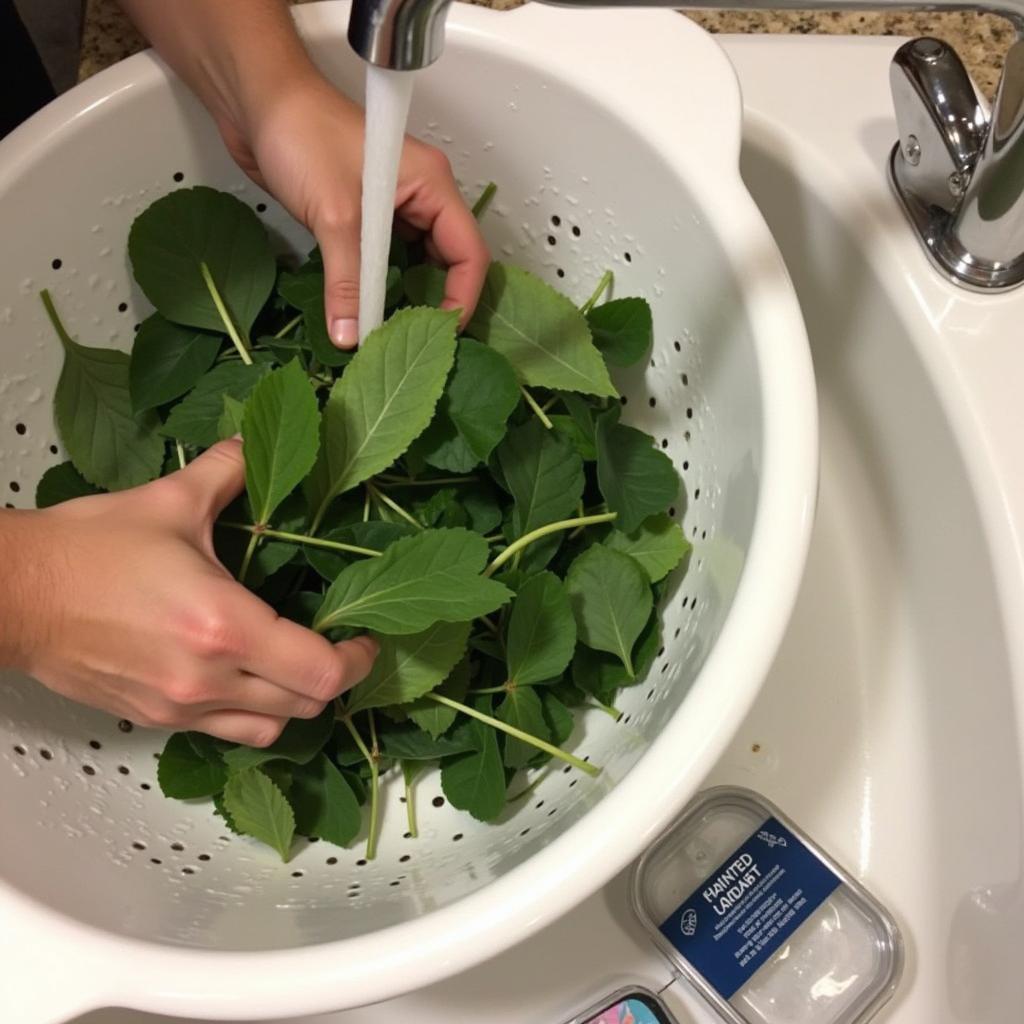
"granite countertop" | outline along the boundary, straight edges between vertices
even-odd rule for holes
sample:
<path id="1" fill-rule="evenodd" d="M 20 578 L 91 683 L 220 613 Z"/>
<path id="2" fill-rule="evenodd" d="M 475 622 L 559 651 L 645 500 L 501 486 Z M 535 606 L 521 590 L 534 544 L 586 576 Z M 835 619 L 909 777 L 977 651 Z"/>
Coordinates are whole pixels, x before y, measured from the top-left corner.
<path id="1" fill-rule="evenodd" d="M 971 13 L 825 13 L 763 11 L 759 12 L 694 12 L 686 15 L 713 33 L 771 32 L 776 33 L 816 33 L 901 36 L 936 36 L 954 46 L 983 92 L 992 99 L 1006 51 L 1013 40 L 1013 31 L 1008 22 L 996 16 Z M 80 77 L 86 77 L 142 48 L 144 43 L 118 9 L 116 0 L 88 0 Z M 502 9 L 517 5 L 518 0 L 483 0 L 485 5 Z"/>

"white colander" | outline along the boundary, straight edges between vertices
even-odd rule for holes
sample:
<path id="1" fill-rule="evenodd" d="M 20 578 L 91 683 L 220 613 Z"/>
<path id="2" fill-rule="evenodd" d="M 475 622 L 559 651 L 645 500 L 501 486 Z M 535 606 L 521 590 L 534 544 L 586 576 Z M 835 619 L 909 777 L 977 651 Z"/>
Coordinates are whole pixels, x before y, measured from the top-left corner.
<path id="1" fill-rule="evenodd" d="M 93 1007 L 121 1005 L 186 1017 L 260 1019 L 355 1006 L 419 987 L 494 955 L 560 915 L 619 871 L 672 820 L 730 738 L 761 685 L 789 614 L 804 561 L 815 491 L 816 425 L 812 375 L 797 304 L 775 246 L 738 176 L 741 100 L 731 67 L 709 36 L 670 12 L 581 12 L 529 7 L 507 14 L 459 6 L 450 15 L 446 55 L 418 80 L 409 130 L 445 150 L 470 197 L 492 179 L 500 192 L 484 224 L 495 255 L 526 265 L 582 300 L 608 267 L 618 295 L 644 293 L 654 308 L 656 341 L 650 364 L 620 378 L 627 420 L 653 434 L 679 467 L 686 488 L 674 507 L 696 549 L 664 606 L 664 647 L 645 681 L 622 694 L 620 723 L 597 711 L 582 717 L 570 747 L 606 769 L 596 780 L 555 768 L 499 825 L 481 825 L 443 803 L 436 777 L 418 786 L 422 838 L 408 840 L 397 786 L 388 787 L 378 860 L 318 843 L 305 845 L 286 866 L 260 845 L 226 834 L 206 806 L 166 801 L 155 786 L 154 755 L 165 738 L 68 703 L 26 678 L 0 677 L 0 1019 L 7 1024 L 45 1024 Z M 157 59 L 141 54 L 104 73 L 55 103 L 0 145 L 0 500 L 30 508 L 40 473 L 61 458 L 50 403 L 62 358 L 36 294 L 50 286 L 72 333 L 88 344 L 128 346 L 148 307 L 127 273 L 125 240 L 134 215 L 179 182 L 231 189 L 257 208 L 284 249 L 304 251 L 311 239 L 231 164 L 207 115 Z M 328 3 L 301 7 L 297 17 L 318 61 L 347 90 L 359 94 L 362 69 L 345 42 L 347 5 Z"/>

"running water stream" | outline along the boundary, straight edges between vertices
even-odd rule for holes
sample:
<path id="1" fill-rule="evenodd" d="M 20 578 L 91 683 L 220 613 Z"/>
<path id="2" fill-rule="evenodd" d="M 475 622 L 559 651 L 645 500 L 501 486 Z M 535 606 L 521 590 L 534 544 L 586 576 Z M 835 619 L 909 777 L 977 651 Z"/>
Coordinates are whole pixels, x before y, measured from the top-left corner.
<path id="1" fill-rule="evenodd" d="M 383 322 L 391 234 L 399 164 L 415 76 L 415 72 L 398 72 L 366 64 L 366 125 L 363 173 L 359 326 L 360 341 Z"/>

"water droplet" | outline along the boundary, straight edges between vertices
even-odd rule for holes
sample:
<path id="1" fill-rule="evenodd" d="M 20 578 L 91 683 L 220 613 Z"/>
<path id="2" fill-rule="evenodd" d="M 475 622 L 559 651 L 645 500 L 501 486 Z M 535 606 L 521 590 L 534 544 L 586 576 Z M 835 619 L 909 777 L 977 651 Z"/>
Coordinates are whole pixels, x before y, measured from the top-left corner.
<path id="1" fill-rule="evenodd" d="M 32 291 L 34 282 L 31 278 L 26 278 L 19 284 L 19 289 L 22 294 L 28 294 Z"/>
<path id="2" fill-rule="evenodd" d="M 495 145 L 493 141 L 488 141 L 484 143 L 482 148 L 485 152 L 489 151 L 493 149 Z"/>
<path id="3" fill-rule="evenodd" d="M 7 325 L 13 324 L 13 309 L 10 307 L 6 307 L 2 310 L 0 310 L 0 323 Z"/>
<path id="4" fill-rule="evenodd" d="M 450 144 L 454 141 L 452 136 L 448 135 L 442 135 L 441 140 L 444 144 Z"/>
<path id="5" fill-rule="evenodd" d="M 110 255 L 112 251 L 112 247 L 107 246 L 100 250 L 99 256 L 106 257 Z"/>

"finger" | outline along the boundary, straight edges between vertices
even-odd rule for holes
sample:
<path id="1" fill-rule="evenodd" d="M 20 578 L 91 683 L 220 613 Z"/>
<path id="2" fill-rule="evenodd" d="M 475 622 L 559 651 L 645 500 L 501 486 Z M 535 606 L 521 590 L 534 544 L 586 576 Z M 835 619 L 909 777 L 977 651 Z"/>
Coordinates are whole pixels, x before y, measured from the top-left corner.
<path id="1" fill-rule="evenodd" d="M 377 651 L 376 641 L 365 637 L 334 646 L 323 637 L 287 619 L 279 618 L 270 624 L 264 624 L 250 634 L 247 649 L 251 653 L 242 667 L 251 674 L 267 680 L 302 697 L 324 702 L 334 699 L 368 674 Z"/>
<path id="2" fill-rule="evenodd" d="M 216 516 L 242 491 L 245 481 L 245 470 L 241 441 L 233 438 L 214 445 L 174 476 L 177 483 L 186 485 L 195 499 L 195 508 L 199 518 Z"/>
<path id="3" fill-rule="evenodd" d="M 287 721 L 285 717 L 272 717 L 239 710 L 226 710 L 206 713 L 195 719 L 190 729 L 233 742 L 261 748 L 269 746 L 279 737 Z"/>
<path id="4" fill-rule="evenodd" d="M 227 710 L 242 710 L 265 716 L 276 717 L 310 719 L 315 717 L 323 711 L 325 702 L 302 696 L 265 679 L 243 672 L 226 679 L 223 688 L 202 707 L 203 713 Z"/>
<path id="5" fill-rule="evenodd" d="M 442 193 L 439 200 L 427 206 L 421 206 L 415 197 L 400 211 L 405 220 L 429 234 L 427 251 L 448 268 L 443 309 L 463 309 L 459 326 L 464 326 L 473 313 L 489 266 L 490 254 L 476 221 L 454 188 Z"/>
<path id="6" fill-rule="evenodd" d="M 325 311 L 329 337 L 337 347 L 345 349 L 356 347 L 358 340 L 358 322 L 360 259 L 360 221 L 357 213 L 345 217 L 333 218 L 328 226 L 315 230 L 324 261 Z"/>

